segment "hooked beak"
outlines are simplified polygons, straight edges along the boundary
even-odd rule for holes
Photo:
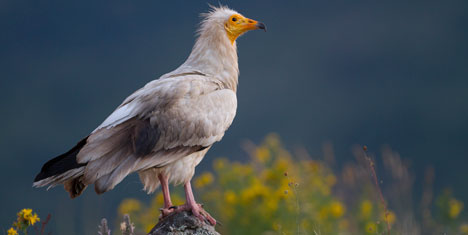
[[[263,29],[266,33],[267,30],[265,24],[261,22],[257,22],[257,24],[255,25],[257,29]]]
[[[241,29],[243,32],[251,30],[262,29],[266,32],[266,27],[264,23],[260,22],[257,21],[252,19],[246,18],[239,20],[241,21],[239,27],[240,25]]]

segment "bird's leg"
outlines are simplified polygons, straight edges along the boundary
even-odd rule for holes
[[[174,209],[171,199],[169,189],[168,181],[168,177],[160,173],[159,175],[158,173],[158,178],[160,182],[163,194],[164,202],[164,207],[160,209],[161,211],[161,217],[164,217],[168,215],[175,210]]]
[[[191,211],[193,214],[195,216],[204,222],[206,221],[210,223],[212,226],[216,225],[216,220],[212,217],[203,209],[201,204],[196,203],[192,190],[191,184],[189,180],[184,186],[184,188],[186,196],[186,202],[184,205],[180,206],[175,210],[178,211]]]

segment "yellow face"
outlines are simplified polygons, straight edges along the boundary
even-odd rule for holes
[[[227,35],[231,42],[232,43],[241,35],[249,30],[262,29],[266,31],[266,28],[264,24],[251,19],[245,17],[239,14],[233,14],[225,23],[225,28]]]

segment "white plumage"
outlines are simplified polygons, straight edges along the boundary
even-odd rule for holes
[[[70,151],[46,163],[36,178],[34,186],[40,186],[63,184],[72,197],[80,195],[87,185],[94,184],[96,193],[102,193],[112,189],[130,173],[137,171],[147,193],[153,192],[162,182],[166,198],[168,194],[167,182],[184,183],[187,192],[196,167],[213,144],[221,139],[233,120],[236,113],[237,104],[236,93],[239,72],[237,59],[236,38],[246,31],[259,28],[265,29],[263,24],[247,18],[232,10],[224,7],[219,7],[206,14],[198,32],[198,37],[190,55],[185,62],[175,70],[162,76],[158,79],[150,82],[132,94],[87,137],[81,141]],[[189,190],[187,200],[188,207],[196,214],[200,210],[194,207]],[[170,204],[170,198],[166,199],[166,204]],[[165,205],[166,210],[170,205]]]

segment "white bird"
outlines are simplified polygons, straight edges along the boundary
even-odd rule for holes
[[[248,18],[233,10],[222,7],[213,7],[209,13],[201,14],[204,18],[198,31],[198,37],[187,60],[175,70],[162,76],[158,79],[150,82],[132,94],[98,127],[69,151],[45,163],[40,172],[36,177],[33,186],[38,187],[47,186],[52,187],[62,183],[72,199],[79,196],[89,184],[94,184],[95,192],[100,194],[112,189],[130,173],[137,172],[146,192],[151,193],[161,184],[164,197],[163,217],[175,211],[188,210],[202,220],[207,220],[213,225],[217,222],[197,204],[194,198],[190,182],[196,167],[213,144],[221,139],[235,117],[237,106],[236,92],[239,74],[236,39],[245,32],[256,29],[266,29],[264,24]],[[183,183],[186,195],[186,204],[175,208],[171,202],[168,183],[179,184]]]

